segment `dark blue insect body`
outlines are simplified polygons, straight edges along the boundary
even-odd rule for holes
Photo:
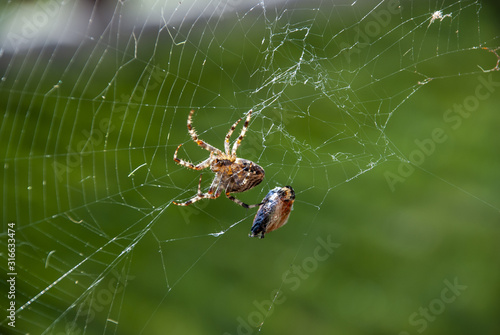
[[[264,238],[264,235],[269,232],[277,229],[286,224],[295,198],[295,193],[292,187],[288,186],[283,187],[276,187],[269,192],[263,200],[255,217],[253,223],[249,236],[252,237],[260,236],[260,238]]]

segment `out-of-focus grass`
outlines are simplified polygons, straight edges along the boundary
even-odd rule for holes
[[[309,98],[316,91],[307,85],[289,86],[280,103],[282,109],[267,108],[256,113],[240,151],[245,158],[257,161],[266,169],[266,182],[238,197],[251,204],[259,200],[275,185],[292,183],[298,197],[288,225],[260,240],[247,238],[254,212],[239,208],[226,199],[206,200],[187,208],[171,206],[160,213],[152,209],[167,206],[172,199],[186,199],[195,194],[199,173],[174,165],[172,155],[178,144],[185,143],[179,155],[196,163],[208,154],[190,142],[185,125],[189,109],[197,107],[195,126],[201,138],[221,149],[225,133],[246,107],[258,103],[258,95],[247,90],[259,84],[259,76],[248,77],[248,68],[263,60],[253,42],[262,40],[265,28],[254,27],[244,36],[246,27],[227,21],[234,43],[207,37],[207,28],[193,29],[184,48],[174,48],[166,41],[145,37],[140,42],[142,58],[126,63],[119,59],[132,49],[95,46],[93,55],[83,49],[68,59],[37,57],[9,61],[0,93],[0,107],[5,111],[0,136],[4,145],[3,203],[5,219],[18,222],[19,266],[29,269],[33,277],[19,278],[20,303],[24,303],[87,256],[91,258],[69,276],[80,283],[61,281],[46,296],[46,304],[30,315],[41,320],[21,321],[23,326],[57,318],[77,297],[91,298],[96,317],[77,320],[78,327],[88,326],[87,333],[100,333],[113,311],[120,310],[118,333],[179,334],[237,334],[242,321],[260,323],[261,307],[275,299],[261,330],[270,334],[292,333],[383,334],[404,332],[434,334],[498,333],[499,249],[499,139],[498,88],[454,130],[443,118],[447,110],[475,93],[481,76],[500,83],[499,73],[462,75],[460,69],[494,66],[494,55],[483,50],[462,51],[439,57],[424,44],[421,49],[435,56],[415,66],[435,78],[394,111],[384,133],[392,144],[377,143],[379,133],[363,115],[376,115],[361,102],[386,90],[398,92],[398,80],[389,80],[384,88],[371,83],[354,104],[362,113],[350,119],[330,99],[342,99],[333,91],[328,99]],[[442,128],[448,138],[425,157],[422,164],[392,191],[386,180],[388,172],[397,173],[401,164],[389,150],[407,157],[418,149],[414,141],[430,138],[434,129]],[[365,142],[368,160],[380,150],[387,161],[345,184],[365,158],[340,157],[340,164],[326,158],[337,151],[361,152]],[[109,283],[112,269],[127,270],[127,287],[113,298],[113,305],[101,303],[98,295]],[[380,54],[395,42],[442,40],[439,30],[415,29],[414,39],[387,36],[386,45],[375,44],[371,53]],[[319,238],[340,244],[332,255],[313,266]],[[401,65],[382,57],[374,68],[358,71],[358,76],[392,72]],[[481,12],[482,36],[498,36],[498,29],[485,4]],[[451,303],[442,303],[446,280],[468,286]],[[301,48],[298,38],[296,51],[292,46],[283,54],[276,54],[272,65],[286,67]],[[463,15],[459,41],[467,41],[468,25],[477,30],[474,18]],[[148,231],[125,258],[119,254],[143,232]],[[281,124],[286,132],[267,130],[284,116],[291,117]],[[326,60],[325,74],[346,74]],[[102,273],[104,278],[87,297],[85,290]],[[53,267],[45,268],[44,258],[53,249]],[[315,270],[288,273],[294,266],[311,267]],[[455,48],[454,33],[441,31]],[[67,167],[61,175],[52,173],[59,163]],[[321,145],[347,129],[341,140]],[[209,235],[241,222],[218,237]],[[207,188],[212,175],[206,171],[203,186]],[[419,316],[423,307],[430,310],[431,317]],[[361,141],[350,135],[357,133],[352,127],[359,127]],[[156,85],[149,73],[155,73],[162,85]],[[203,66],[205,60],[225,67]],[[315,52],[328,56],[327,46]],[[236,49],[221,52],[220,44]],[[104,252],[90,256],[101,245]],[[56,330],[61,331],[66,323],[60,321]],[[145,162],[148,166],[128,174]],[[257,333],[255,327],[240,332]],[[406,81],[414,75],[408,68]]]

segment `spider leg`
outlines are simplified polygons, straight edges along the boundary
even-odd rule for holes
[[[244,137],[248,127],[250,120],[252,112],[252,110],[250,110],[247,115],[247,117],[241,131],[240,135],[237,140],[234,144],[232,148],[232,154],[233,156],[236,155],[236,151],[240,145]]]
[[[226,135],[224,144],[225,150],[225,152],[228,156],[230,153],[230,138],[232,135],[239,122],[243,119],[241,118],[234,123]]]
[[[173,158],[175,162],[183,166],[196,170],[201,170],[206,168],[210,166],[210,162],[212,158],[213,154],[211,152],[210,157],[196,165],[188,161],[180,159],[177,156],[178,151],[182,144],[180,144],[177,148],[174,154]]]
[[[194,142],[195,142],[201,147],[209,151],[213,152],[217,154],[221,154],[220,150],[205,142],[199,139],[197,135],[195,130],[192,125],[192,115],[193,115],[195,111],[194,109],[190,111],[190,112],[187,123],[188,132],[189,132]]]
[[[211,187],[208,192],[209,193],[202,193],[201,190],[201,186],[202,174],[200,174],[200,177],[198,187],[198,191],[196,195],[187,201],[183,203],[178,203],[180,202],[173,201],[173,204],[180,206],[187,206],[193,203],[206,198],[213,199],[215,199],[220,196],[220,192],[215,192],[215,194],[214,195],[213,190]]]
[[[261,205],[262,203],[251,205],[249,205],[234,197],[228,192],[225,192],[227,198],[228,198],[237,204],[243,207],[248,209],[251,208],[257,207]]]

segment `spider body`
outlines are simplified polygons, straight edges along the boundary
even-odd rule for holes
[[[183,166],[196,170],[201,170],[208,168],[216,174],[209,189],[206,193],[201,192],[201,174],[196,196],[183,203],[174,202],[175,205],[186,206],[205,198],[212,199],[218,198],[223,191],[230,200],[246,208],[258,207],[261,204],[252,205],[248,205],[233,197],[230,193],[240,193],[248,190],[259,184],[263,179],[265,175],[264,169],[257,164],[249,160],[236,157],[236,151],[244,137],[250,121],[252,110],[248,112],[246,120],[242,128],[240,135],[233,145],[232,150],[230,147],[230,138],[241,119],[237,120],[232,126],[226,135],[224,145],[225,150],[224,152],[199,139],[192,125],[192,117],[194,110],[191,111],[188,117],[187,126],[189,132],[194,142],[210,152],[210,157],[196,165],[190,162],[178,158],[177,153],[182,144],[178,146],[174,154],[174,161]]]
[[[214,159],[214,161],[210,167],[213,172],[221,175],[220,183],[217,177],[213,180],[211,188],[215,188],[217,187],[223,189],[228,193],[240,193],[248,190],[258,185],[263,179],[265,173],[262,167],[249,160],[238,158],[233,161],[224,158],[222,159]]]
[[[288,186],[283,187],[276,187],[269,192],[263,200],[261,205],[254,219],[249,237],[255,237],[260,235],[260,238],[264,238],[265,234],[277,229],[286,224],[295,198],[295,193],[292,187]]]

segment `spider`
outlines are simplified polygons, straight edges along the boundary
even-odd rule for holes
[[[277,187],[268,192],[255,216],[249,237],[254,237],[259,236],[263,239],[265,234],[277,229],[286,224],[295,199],[295,192],[291,186],[286,186],[284,187]]]
[[[209,167],[216,174],[207,193],[201,192],[201,182],[202,174],[200,177],[197,194],[193,197],[185,202],[181,203],[173,201],[173,203],[180,206],[187,206],[204,198],[215,199],[219,197],[222,192],[225,192],[226,197],[245,208],[251,208],[259,206],[261,204],[248,205],[229,194],[232,193],[240,193],[250,189],[261,183],[265,175],[264,169],[260,166],[252,161],[236,157],[236,151],[240,145],[245,135],[250,121],[252,110],[248,112],[246,119],[239,136],[230,150],[230,138],[233,132],[241,120],[241,118],[234,123],[226,135],[224,143],[224,152],[199,139],[192,125],[192,117],[195,111],[191,109],[187,122],[188,131],[194,142],[204,149],[210,151],[210,156],[205,160],[196,165],[190,162],[178,158],[177,153],[182,144],[177,147],[173,158],[175,162],[185,167],[195,170],[202,170]]]

